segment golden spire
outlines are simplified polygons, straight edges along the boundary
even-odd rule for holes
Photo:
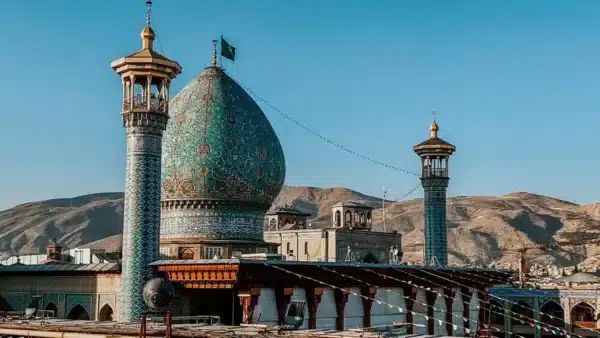
[[[150,20],[151,16],[152,0],[146,0],[146,24],[141,33],[142,43],[142,49],[146,49],[151,50],[153,49],[153,42],[155,38],[155,34],[151,27]]]
[[[433,120],[431,124],[429,129],[430,131],[430,139],[433,139],[438,138],[438,134],[439,128],[438,124],[436,122],[436,114],[435,109],[432,113],[433,117]]]

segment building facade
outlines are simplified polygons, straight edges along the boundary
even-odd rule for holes
[[[26,308],[34,308],[52,311],[51,317],[79,320],[113,321],[119,319],[119,302],[121,274],[119,263],[99,263],[97,264],[67,264],[23,265],[17,264],[6,266],[0,266],[0,312],[10,315],[23,315]]]
[[[292,225],[290,224],[307,224],[308,215],[288,206],[282,210],[278,209],[267,215],[267,230],[264,235],[265,242],[277,244],[277,252],[287,260],[323,262],[334,261],[392,263],[399,264],[402,257],[401,244],[402,236],[396,232],[379,232],[371,230],[372,207],[355,201],[338,202],[330,207],[332,216],[330,226],[322,229]],[[280,227],[276,226],[283,220],[287,225]]]
[[[499,331],[506,332],[513,332],[527,338],[556,338],[574,334],[583,337],[597,337],[600,330],[598,311],[600,304],[600,277],[590,273],[579,272],[556,280],[554,282],[539,284],[534,288],[495,287],[490,289],[490,296],[491,311],[490,324]]]
[[[424,230],[424,261],[426,265],[432,265],[447,266],[448,262],[447,237],[446,214],[446,195],[449,179],[449,159],[456,149],[456,147],[438,137],[439,126],[434,119],[430,127],[430,137],[425,141],[413,147],[414,152],[421,158],[421,183],[424,189],[424,217],[425,221]]]

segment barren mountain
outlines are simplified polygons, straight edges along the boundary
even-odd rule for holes
[[[448,241],[451,264],[478,264],[494,262],[516,266],[517,256],[515,249],[551,241],[574,241],[600,238],[600,204],[580,205],[544,196],[527,193],[514,193],[498,197],[453,197],[448,200]],[[84,246],[112,251],[120,249],[123,209],[123,193],[102,193],[66,199],[59,199],[23,204],[0,213],[0,254],[40,252],[54,236],[65,247]],[[322,188],[286,186],[275,202],[276,207],[288,204],[313,215],[310,221],[314,227],[328,226],[331,205],[344,200],[359,201],[374,207],[374,228],[383,230],[382,199],[362,194],[345,188]],[[406,261],[415,263],[422,262],[423,228],[423,207],[421,198],[402,202],[386,201],[386,231],[396,230],[404,235],[403,240]],[[570,245],[544,251],[536,249],[528,250],[527,257],[531,263],[569,266],[583,262],[587,265],[597,265],[600,260],[600,246],[590,245]]]

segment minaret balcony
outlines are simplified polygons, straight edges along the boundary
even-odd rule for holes
[[[444,178],[448,177],[448,170],[445,168],[424,168],[422,171],[422,177],[425,178],[429,178],[440,177]]]
[[[137,110],[148,110],[158,112],[167,112],[167,103],[161,98],[154,97],[150,98],[150,106],[148,106],[148,100],[144,97],[140,95],[133,97],[133,101],[129,98],[125,98],[123,101],[123,111],[126,112]]]

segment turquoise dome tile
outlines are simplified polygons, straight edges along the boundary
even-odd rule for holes
[[[162,162],[162,200],[188,200],[237,201],[242,202],[246,205],[256,205],[259,210],[267,210],[283,187],[285,176],[285,160],[283,150],[277,136],[268,119],[254,100],[232,79],[220,69],[216,67],[209,67],[198,77],[191,82],[172,99],[169,108],[170,119],[163,137]]]

